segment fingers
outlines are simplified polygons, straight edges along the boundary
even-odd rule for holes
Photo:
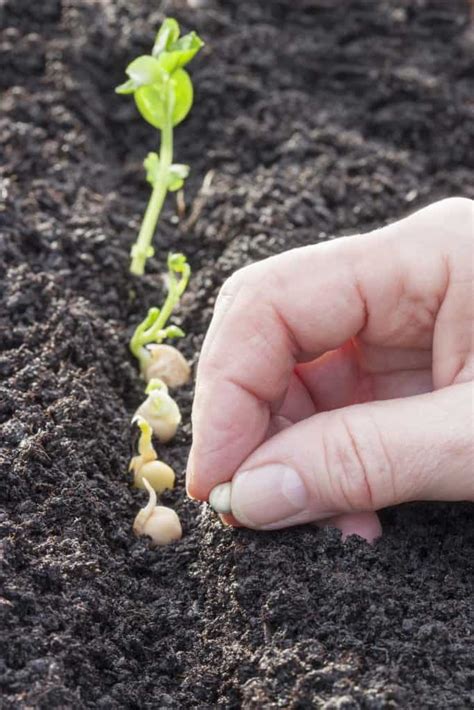
[[[242,524],[248,527],[267,530],[332,518],[343,513],[359,513],[377,510],[386,506],[414,500],[474,500],[474,432],[473,385],[466,383],[416,397],[353,406],[340,410],[315,415],[283,431],[265,443],[247,459],[231,481],[231,513]]]
[[[311,397],[317,411],[326,411],[362,402],[388,399],[425,393],[432,390],[432,350],[411,350],[367,347],[352,341],[338,350],[329,352],[314,361],[297,366],[297,373],[306,390],[307,396]]]
[[[428,208],[398,223],[364,236],[340,239],[326,244],[291,251],[238,272],[223,289],[200,359],[193,413],[193,446],[188,467],[188,491],[195,498],[206,499],[213,485],[230,479],[241,463],[265,438],[272,414],[284,401],[296,361],[303,352],[314,357],[339,347],[356,335],[375,345],[420,349],[430,349],[436,315],[446,290],[448,277],[445,254],[446,219],[439,216],[453,210],[451,200]]]

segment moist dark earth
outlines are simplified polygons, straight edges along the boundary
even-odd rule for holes
[[[473,194],[473,41],[467,3],[459,0],[312,0],[160,2],[153,0],[5,0],[1,9],[0,338],[1,650],[0,679],[3,708],[344,708],[466,708],[474,706],[472,619],[474,521],[472,504],[407,505],[383,512],[384,537],[372,547],[354,536],[342,544],[339,532],[309,527],[269,534],[224,528],[208,508],[185,498],[184,471],[191,438],[192,385],[178,391],[185,422],[174,442],[159,451],[177,470],[177,487],[163,499],[181,515],[185,535],[178,544],[153,550],[130,532],[134,517],[146,496],[131,487],[126,471],[130,453],[130,419],[144,391],[128,349],[128,339],[149,306],[161,304],[166,251],[185,251],[193,268],[192,281],[175,320],[188,332],[180,347],[195,364],[220,284],[237,268],[288,248],[371,229],[442,197]],[[197,95],[191,116],[176,131],[176,160],[191,164],[184,216],[170,195],[157,234],[157,251],[143,279],[128,274],[129,254],[148,196],[141,160],[157,143],[157,133],[139,118],[131,100],[114,94],[128,61],[149,49],[164,14],[176,16],[186,30],[197,29],[207,45],[191,67]]]

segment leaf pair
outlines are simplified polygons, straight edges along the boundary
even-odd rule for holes
[[[182,164],[172,164],[167,172],[167,189],[172,192],[179,190],[183,185],[185,180],[189,174],[189,166]],[[144,161],[144,165],[146,172],[146,180],[154,187],[163,178],[160,170],[160,160],[159,155],[155,152],[150,152]]]

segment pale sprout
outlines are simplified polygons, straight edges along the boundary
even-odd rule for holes
[[[142,417],[137,417],[134,419],[140,428],[140,436],[138,444],[138,455],[133,457],[130,463],[129,470],[133,472],[134,476],[134,486],[140,488],[145,488],[144,481],[144,477],[146,477],[154,490],[160,494],[166,489],[170,489],[174,488],[175,476],[173,469],[162,461],[158,461],[156,452],[152,444],[152,430],[150,424]]]
[[[165,443],[173,438],[181,421],[181,416],[179,408],[174,399],[169,395],[167,386],[162,380],[154,379],[150,381],[146,391],[148,397],[137,410],[135,416],[139,416],[145,419],[149,424],[160,442]]]
[[[231,512],[231,495],[232,485],[229,481],[225,483],[219,484],[212,489],[209,496],[209,504],[214,510],[216,512],[220,514],[227,514]]]
[[[188,363],[181,353],[175,347],[164,344],[149,344],[146,348],[146,355],[143,359],[142,374],[146,381],[150,381],[156,378],[161,379],[168,387],[173,388],[181,386],[185,384],[189,381],[191,373],[191,369]]]
[[[145,487],[149,494],[149,500],[146,506],[139,511],[135,519],[133,526],[133,530],[136,535],[141,536],[145,535],[150,537],[154,546],[165,545],[182,538],[182,528],[178,517],[174,510],[163,506],[157,506],[157,497],[155,491],[146,478],[143,481]]]

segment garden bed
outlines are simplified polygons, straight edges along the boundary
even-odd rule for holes
[[[472,195],[474,42],[468,30],[468,7],[462,0],[312,0],[164,2],[153,0],[5,0],[0,38],[2,113],[0,119],[0,533],[2,545],[0,686],[4,708],[173,708],[222,706],[232,708],[389,708],[468,707],[473,700],[472,619],[474,518],[472,505],[409,505],[383,513],[384,537],[372,548],[356,537],[342,545],[338,532],[309,527],[269,534],[223,528],[209,509],[185,498],[184,472],[191,436],[192,385],[178,392],[185,424],[174,441],[159,451],[178,473],[177,488],[163,496],[181,515],[185,535],[177,545],[154,550],[131,534],[133,519],[146,496],[129,487],[130,419],[143,390],[127,348],[134,325],[164,296],[160,275],[168,249],[186,252],[194,272],[176,321],[188,332],[181,349],[195,363],[220,285],[238,267],[288,248],[376,227],[443,196]],[[192,114],[176,132],[176,158],[192,166],[186,189],[187,215],[179,220],[172,195],[158,229],[157,252],[142,280],[129,276],[129,254],[148,195],[141,162],[158,136],[138,116],[131,102],[113,94],[128,61],[148,49],[165,12],[200,34],[207,44],[191,67],[197,95]]]

